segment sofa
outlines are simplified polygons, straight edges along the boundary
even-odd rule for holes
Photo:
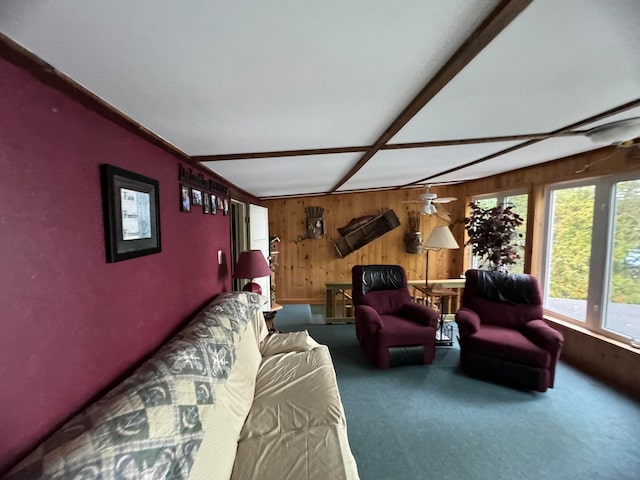
[[[306,332],[268,334],[261,310],[264,297],[247,291],[220,294],[191,321],[118,386],[70,419],[2,478],[9,480],[26,479],[237,479],[358,479],[357,467],[348,442],[346,420],[328,347],[316,343]]]

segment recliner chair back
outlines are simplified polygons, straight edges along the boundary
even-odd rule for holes
[[[354,306],[361,305],[369,305],[382,314],[391,313],[396,311],[411,300],[407,287],[406,273],[402,267],[395,265],[357,265],[352,268],[352,294]]]
[[[497,272],[470,269],[465,274],[466,280],[461,305],[472,310],[478,314],[481,319],[482,323],[518,329],[532,319],[542,318],[543,312],[541,295],[538,281],[534,276],[523,274],[508,274]]]

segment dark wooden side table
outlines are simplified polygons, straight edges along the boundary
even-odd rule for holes
[[[429,304],[436,305],[440,315],[439,324],[436,333],[436,346],[453,346],[453,326],[445,321],[444,307],[446,302],[449,311],[451,308],[451,300],[459,295],[457,290],[442,288],[435,288],[428,285],[414,285],[413,288],[421,293],[425,300],[424,303]]]
[[[277,312],[283,309],[283,306],[276,303],[272,302],[268,310],[263,310],[264,319],[267,326],[269,333],[273,333],[277,331],[275,327],[275,319]]]

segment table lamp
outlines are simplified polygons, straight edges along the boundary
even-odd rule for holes
[[[430,250],[438,251],[441,249],[456,249],[460,248],[452,234],[448,226],[439,226],[434,228],[428,238],[423,245],[423,249],[426,253],[425,285],[428,286],[428,275],[429,253]]]
[[[262,250],[250,250],[241,252],[235,266],[234,274],[234,278],[239,279],[250,279],[250,282],[243,287],[243,291],[252,292],[262,294],[262,289],[259,284],[255,283],[253,279],[268,276],[272,273]]]

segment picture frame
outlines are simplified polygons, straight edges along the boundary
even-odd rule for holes
[[[203,204],[203,192],[194,188],[192,188],[192,202],[193,206],[202,206]]]
[[[190,187],[181,184],[181,195],[180,193],[181,200],[180,207],[181,211],[189,213],[191,210],[191,198]]]
[[[159,184],[157,180],[107,164],[102,164],[100,170],[103,205],[103,214],[107,263],[111,263],[161,252],[160,220],[159,209]]]
[[[213,215],[216,215],[217,213],[217,199],[216,195],[212,194],[210,194],[211,206],[211,212],[209,212]]]
[[[210,212],[210,195],[206,193],[204,193],[203,198],[203,213],[205,214],[209,214]]]

